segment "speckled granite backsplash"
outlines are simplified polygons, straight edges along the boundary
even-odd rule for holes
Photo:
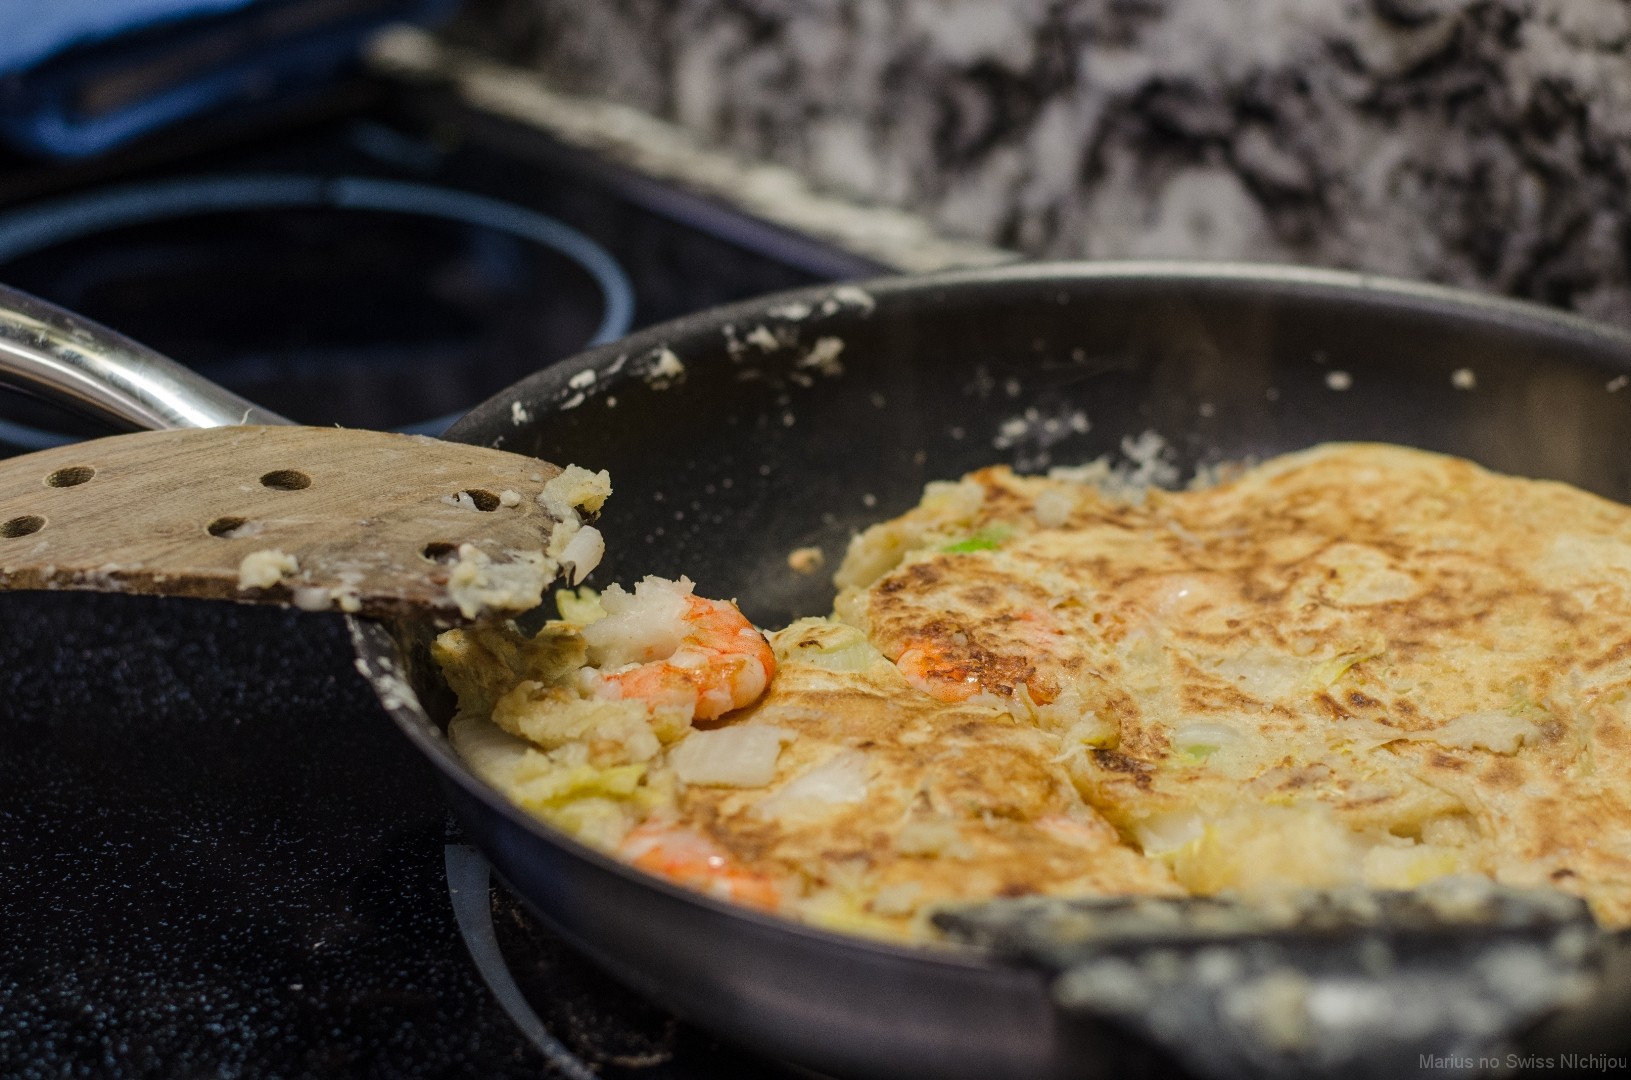
[[[793,165],[818,185],[859,199],[918,210],[946,232],[1043,256],[1231,258],[1349,267],[1466,285],[1551,301],[1631,326],[1631,2],[1623,0],[605,0],[477,0],[456,34],[540,71],[554,88],[628,103],[674,120],[735,154]]]

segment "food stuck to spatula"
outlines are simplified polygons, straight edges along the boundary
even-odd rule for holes
[[[249,426],[138,433],[64,447],[0,462],[0,588],[86,589],[267,602],[380,617],[489,618],[529,611],[558,576],[576,583],[599,562],[605,545],[590,522],[610,492],[608,475],[495,450],[422,437],[343,429]]]
[[[530,637],[507,625],[448,631],[435,650],[460,700],[452,740],[473,767],[528,811],[640,867],[719,896],[834,928],[907,940],[933,937],[930,915],[951,905],[1015,896],[1263,896],[1291,889],[1406,889],[1461,875],[1579,895],[1606,926],[1631,926],[1631,509],[1560,484],[1496,475],[1463,460],[1387,445],[1342,443],[1286,455],[1204,488],[1172,492],[1113,483],[1107,467],[1022,477],[1001,466],[928,487],[921,505],[856,537],[838,573],[836,612],[760,637],[727,604],[696,598],[688,580],[558,594],[561,617]]]

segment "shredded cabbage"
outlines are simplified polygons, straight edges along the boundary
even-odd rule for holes
[[[562,619],[581,627],[594,623],[606,617],[607,613],[601,604],[598,592],[592,588],[586,586],[575,589],[558,589],[554,594],[556,605]]]
[[[774,778],[776,763],[783,745],[797,737],[794,732],[767,725],[744,724],[707,731],[694,731],[669,751],[669,762],[678,778],[686,784],[750,788],[766,786]]]
[[[1011,529],[996,527],[977,531],[964,539],[944,546],[939,549],[944,553],[969,553],[983,551],[996,550],[1012,533]]]

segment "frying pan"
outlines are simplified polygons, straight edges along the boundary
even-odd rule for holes
[[[1264,266],[1104,263],[1034,264],[792,291],[659,325],[543,370],[481,404],[451,428],[447,437],[612,471],[615,492],[599,525],[609,544],[597,581],[689,574],[701,595],[734,596],[754,621],[767,627],[831,609],[827,574],[801,575],[788,566],[793,549],[818,546],[833,567],[852,532],[915,504],[925,482],[1001,461],[1028,471],[1130,454],[1154,477],[1180,482],[1207,464],[1268,456],[1326,440],[1385,440],[1466,456],[1498,471],[1559,480],[1631,502],[1631,335],[1533,305],[1344,273]],[[452,701],[427,657],[430,626],[352,621],[358,665],[399,727],[435,766],[456,815],[499,872],[547,923],[628,985],[688,1018],[765,1053],[833,1074],[949,1078],[1109,1076],[1152,1064],[1141,1044],[1103,1016],[1059,1009],[1045,971],[976,951],[910,949],[843,937],[715,901],[629,869],[526,816],[469,773],[443,736]],[[128,425],[237,423],[245,407],[116,335],[15,294],[0,291],[0,303],[28,316],[0,317],[0,362],[32,388]],[[1628,980],[1612,962],[1595,995],[1529,1038],[1608,1038],[1623,1011]]]

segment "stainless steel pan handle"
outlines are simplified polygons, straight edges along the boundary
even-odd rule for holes
[[[151,349],[98,324],[8,286],[0,285],[0,383],[32,393],[81,413],[125,428],[160,429],[292,423],[287,419],[235,395]]]

